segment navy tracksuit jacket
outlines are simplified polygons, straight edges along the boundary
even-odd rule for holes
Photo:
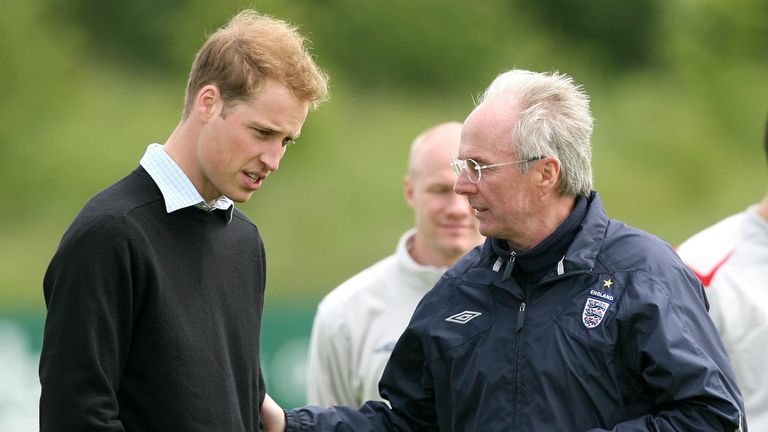
[[[721,340],[709,317],[703,287],[668,244],[651,235],[607,217],[597,193],[590,195],[581,227],[562,258],[529,290],[521,289],[514,278],[504,276],[509,257],[499,256],[492,237],[453,266],[419,304],[409,325],[395,347],[380,384],[381,393],[390,401],[392,409],[382,402],[368,402],[358,409],[308,407],[287,411],[288,431],[497,431],[564,432],[603,431],[725,431],[746,430],[742,400]]]

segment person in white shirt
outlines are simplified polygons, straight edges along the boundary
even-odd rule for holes
[[[340,405],[357,406],[368,400],[383,400],[378,391],[378,383],[395,343],[407,325],[416,306],[423,296],[437,281],[446,269],[468,251],[482,242],[477,220],[466,198],[454,193],[455,176],[450,162],[457,153],[462,124],[458,122],[448,122],[431,127],[416,138],[411,147],[408,171],[404,181],[404,195],[415,216],[415,226],[401,236],[394,254],[383,259],[349,279],[329,293],[320,303],[314,320],[309,350],[307,399],[309,404],[325,406]]]
[[[759,203],[751,206],[742,212],[728,217],[694,235],[678,247],[678,253],[704,284],[710,305],[710,314],[720,333],[732,363],[738,384],[743,395],[748,426],[754,431],[768,431],[768,376],[765,372],[765,366],[768,343],[768,195]],[[764,141],[765,151],[768,156],[768,126],[767,122]]]

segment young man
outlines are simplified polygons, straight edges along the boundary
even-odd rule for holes
[[[150,144],[137,169],[89,201],[67,230],[44,278],[44,293],[48,310],[40,366],[41,384],[40,431],[258,431],[261,405],[265,392],[259,361],[259,340],[265,277],[265,252],[256,226],[232,204],[247,201],[279,165],[287,146],[299,135],[309,110],[327,98],[327,79],[306,50],[304,38],[288,23],[245,10],[212,35],[201,48],[191,69],[182,119],[164,145]]]
[[[705,286],[710,306],[710,314],[721,335],[732,362],[737,381],[743,394],[748,423],[753,431],[768,431],[768,376],[765,372],[766,352],[768,345],[768,195],[762,201],[699,232],[679,246],[678,253],[693,270]],[[765,127],[764,150],[768,157],[768,120]]]
[[[466,196],[478,219],[480,232],[488,237],[484,245],[461,258],[424,297],[394,349],[380,383],[381,394],[391,403],[367,402],[359,409],[306,407],[288,411],[285,417],[273,401],[263,404],[267,431],[286,430],[423,431],[628,431],[677,430],[736,431],[743,423],[742,402],[725,350],[707,313],[701,285],[665,242],[608,217],[592,184],[590,139],[593,121],[587,96],[567,75],[511,70],[495,79],[463,125],[454,191]]]
[[[378,384],[392,349],[408,322],[416,306],[426,292],[431,289],[447,268],[468,251],[482,242],[473,213],[466,199],[453,192],[455,177],[449,163],[457,153],[462,123],[452,122],[436,125],[419,135],[412,143],[404,185],[405,197],[415,216],[415,227],[401,236],[394,254],[385,258],[346,281],[326,296],[320,304],[314,321],[309,351],[308,404],[324,406],[339,405],[358,406],[368,400],[381,400],[378,390]]]

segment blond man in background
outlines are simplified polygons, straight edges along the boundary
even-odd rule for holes
[[[407,324],[417,304],[450,265],[484,239],[478,232],[478,223],[466,199],[453,192],[455,177],[450,162],[457,153],[462,123],[450,122],[433,126],[418,136],[412,143],[404,187],[405,198],[414,213],[416,226],[402,235],[393,254],[360,272],[330,292],[320,303],[313,325],[309,354],[308,403],[321,406],[342,405],[358,406],[368,400],[383,400],[379,394],[378,383],[394,345]]]

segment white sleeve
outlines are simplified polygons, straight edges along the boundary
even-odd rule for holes
[[[743,340],[755,324],[754,307],[750,304],[753,299],[749,296],[749,289],[756,284],[747,284],[746,279],[729,268],[723,268],[718,273],[710,285],[705,291],[710,305],[709,314],[717,328],[726,347],[731,354],[740,347],[737,344],[739,340]]]
[[[727,293],[725,288],[720,289],[715,285],[710,285],[705,291],[710,308],[708,313],[721,335],[728,332],[728,326],[725,320],[728,315],[724,315],[722,309],[723,305],[727,303],[727,298],[729,293]]]
[[[351,377],[354,372],[351,368],[350,335],[348,326],[340,320],[342,316],[335,316],[321,305],[315,317],[312,329],[309,348],[307,391],[307,404],[312,405],[317,405],[325,407],[339,405],[358,406],[358,400],[355,396]]]

